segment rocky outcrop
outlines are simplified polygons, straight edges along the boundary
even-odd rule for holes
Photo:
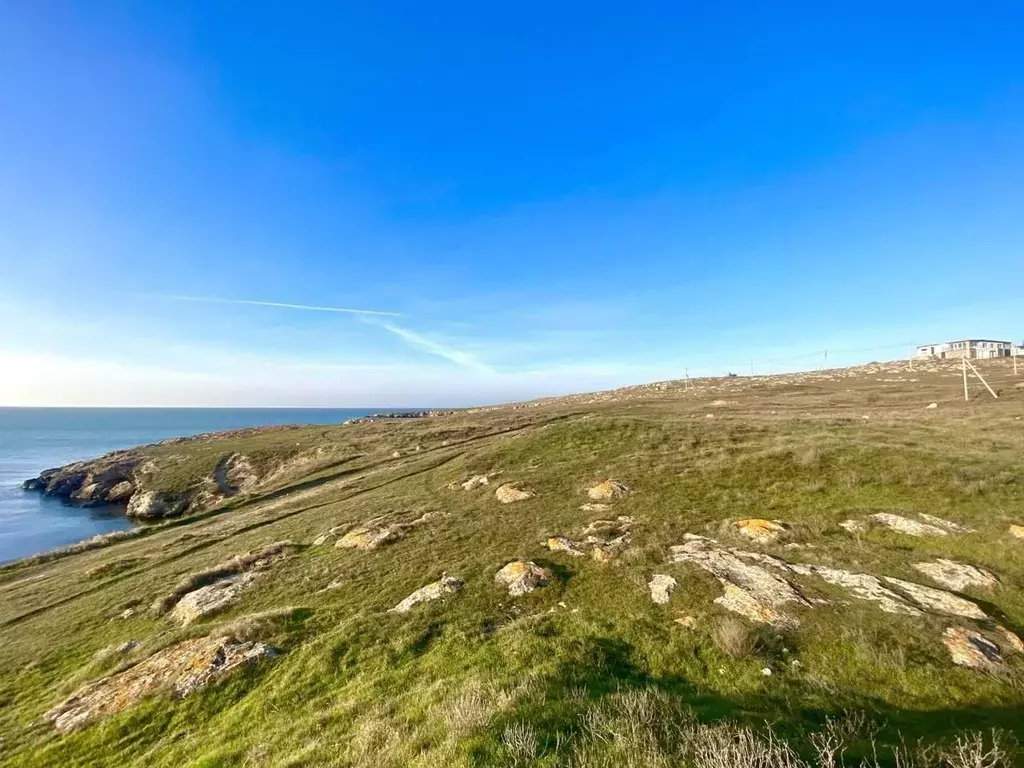
[[[584,557],[585,553],[576,542],[564,537],[558,536],[553,537],[549,537],[546,542],[546,547],[549,551],[556,552],[563,552],[573,557]]]
[[[60,497],[82,506],[88,506],[111,503],[125,503],[136,490],[138,473],[144,462],[143,457],[132,451],[118,451],[93,460],[77,462],[61,467],[44,470],[38,477],[27,480],[21,485],[24,490],[39,491],[46,495]]]
[[[161,651],[123,671],[83,686],[43,716],[44,721],[51,723],[60,732],[74,731],[96,721],[119,713],[145,697],[170,689],[175,697],[183,698],[236,668],[276,654],[269,646],[258,642],[238,642],[231,638],[206,638],[188,640]]]
[[[352,548],[364,551],[371,551],[400,538],[404,534],[400,526],[373,526],[356,528],[338,539],[335,545],[338,548]]]
[[[546,586],[553,578],[551,572],[531,561],[516,560],[507,564],[495,574],[495,581],[507,588],[509,595],[514,597],[530,593],[538,587]]]
[[[436,600],[455,593],[463,587],[463,582],[446,574],[437,581],[423,587],[409,595],[388,612],[393,613],[406,613],[420,603]]]
[[[149,491],[143,491],[134,494],[128,503],[126,511],[126,516],[147,520],[175,517],[181,514],[188,507],[189,497],[185,494],[180,493]]]

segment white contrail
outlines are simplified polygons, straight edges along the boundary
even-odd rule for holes
[[[401,317],[400,313],[388,311],[297,304],[278,302],[265,301],[177,295],[167,295],[162,298],[178,301],[186,301],[223,304],[260,306],[311,311],[328,312],[361,315]]]
[[[493,369],[476,359],[474,355],[435,341],[420,334],[389,322],[373,322],[366,320],[370,324],[382,328],[399,337],[410,346],[420,350],[443,358],[462,366],[489,373],[493,373]]]

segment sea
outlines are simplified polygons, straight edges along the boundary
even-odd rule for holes
[[[22,491],[21,483],[47,469],[80,460],[93,458],[113,450],[127,448],[171,438],[246,427],[299,424],[334,424],[386,409],[335,408],[0,408],[0,563],[13,560],[100,534],[133,526],[118,507],[79,508],[35,492]]]

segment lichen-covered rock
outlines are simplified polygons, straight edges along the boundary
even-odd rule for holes
[[[967,564],[940,558],[933,562],[922,562],[913,564],[914,568],[938,583],[950,589],[957,591],[962,591],[968,587],[976,587],[981,589],[990,590],[998,587],[998,581],[992,573],[984,569]]]
[[[998,646],[977,632],[963,627],[958,626],[946,628],[943,639],[944,644],[949,652],[954,664],[978,670],[990,672],[998,671],[1003,665],[1003,660],[999,652]]]
[[[208,637],[188,640],[161,651],[123,671],[83,686],[42,716],[60,732],[69,732],[83,727],[94,721],[119,713],[143,698],[169,688],[178,699],[184,697],[230,671],[259,659],[275,655],[274,650],[260,642],[238,642],[231,638],[212,638]]]
[[[501,504],[507,504],[526,500],[533,496],[532,492],[514,483],[507,483],[498,487],[495,492],[495,497]]]
[[[608,479],[586,490],[588,497],[594,501],[601,502],[610,502],[621,498],[631,493],[631,490],[625,484],[613,479]]]
[[[838,526],[851,533],[865,533],[868,529],[867,524],[862,521],[854,519],[848,519],[839,523]]]
[[[927,523],[943,529],[952,533],[976,533],[976,530],[942,518],[926,513],[918,513],[918,517]]]
[[[620,516],[613,520],[606,519],[596,520],[587,525],[583,532],[583,536],[595,536],[610,537],[619,536],[629,532],[635,522],[634,518],[627,516]]]
[[[399,526],[370,526],[368,527],[360,527],[350,531],[336,541],[335,546],[339,548],[354,548],[363,551],[371,551],[385,544],[399,539],[404,534]]]
[[[177,621],[183,626],[222,610],[238,600],[242,592],[250,586],[259,574],[248,572],[225,578],[185,594],[176,604],[171,612],[171,618]]]
[[[912,605],[899,595],[883,586],[881,580],[872,575],[818,565],[788,564],[789,569],[796,574],[815,576],[831,584],[847,589],[855,596],[861,599],[877,603],[880,609],[888,613],[914,615],[921,615],[921,611]]]
[[[580,506],[580,511],[595,512],[603,512],[611,508],[609,504],[593,502],[587,502]]]
[[[547,549],[553,552],[563,552],[573,557],[581,557],[585,556],[585,552],[579,548],[579,545],[568,538],[555,536],[547,539],[546,544]]]
[[[1002,638],[1004,643],[1011,651],[1019,653],[1024,653],[1024,642],[1015,634],[1006,628],[1000,625],[995,625],[994,629]]]
[[[506,587],[510,596],[520,596],[533,591],[538,587],[546,586],[553,578],[551,572],[531,561],[516,560],[509,563],[497,572],[494,577],[496,582]]]
[[[387,612],[392,613],[405,613],[420,603],[436,600],[458,591],[464,586],[463,581],[444,574],[440,579],[417,590],[405,598],[393,608]]]
[[[761,543],[770,543],[776,541],[787,529],[785,525],[779,521],[754,518],[737,521],[735,524],[741,534],[748,538]]]
[[[657,604],[667,604],[670,600],[671,593],[676,587],[678,583],[674,577],[664,574],[655,574],[649,582],[648,587],[651,600]]]
[[[144,519],[158,519],[178,516],[187,508],[189,500],[185,494],[169,492],[141,491],[132,495],[126,510],[126,516]]]

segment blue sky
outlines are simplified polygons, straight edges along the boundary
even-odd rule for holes
[[[0,404],[449,405],[499,401],[691,375],[783,371],[818,366],[826,348],[834,365],[906,356],[909,345],[960,336],[1024,338],[1024,56],[1019,52],[1024,11],[1019,3],[733,3],[716,9],[693,3],[270,3],[12,0],[0,8]]]

